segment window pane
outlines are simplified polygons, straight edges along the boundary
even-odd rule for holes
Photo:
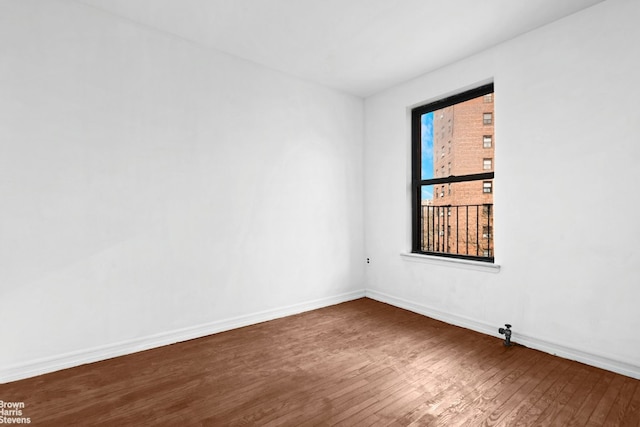
[[[422,186],[421,227],[421,250],[425,252],[478,257],[493,257],[494,248],[493,235],[493,193],[483,193],[485,181],[471,181],[451,184],[451,192],[447,191],[450,184],[446,184],[444,193],[441,185],[429,186]]]
[[[421,120],[421,162],[422,168],[421,179],[429,179],[433,178],[434,167],[433,158],[434,157],[433,150],[433,112],[431,112],[426,114],[422,115]]]
[[[425,185],[421,187],[421,201],[422,205],[428,204],[432,204],[434,196],[434,186],[430,185]]]
[[[490,135],[485,135],[483,138],[483,147],[486,148],[491,148],[492,146],[492,136]]]
[[[428,113],[421,116],[421,138],[422,152],[421,165],[422,169],[421,176],[423,180],[428,179],[482,173],[492,169],[492,165],[487,167],[482,160],[493,156],[494,150],[491,135],[487,135],[487,131],[492,132],[492,126],[485,125],[484,117],[488,114],[491,119],[494,111],[487,113],[487,109],[493,108],[493,104],[486,104],[484,95],[476,98]],[[483,141],[483,147],[479,146],[478,141]]]

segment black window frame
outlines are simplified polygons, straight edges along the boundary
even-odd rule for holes
[[[422,187],[426,185],[439,185],[472,181],[484,182],[489,180],[493,181],[495,177],[495,171],[458,176],[438,177],[422,180],[422,148],[421,119],[422,115],[476,98],[494,93],[494,84],[490,83],[470,90],[411,109],[411,117],[412,189],[412,253],[448,258],[468,259],[490,263],[494,263],[493,252],[489,258],[470,255],[426,251],[422,250],[422,239],[423,225],[421,212],[422,206]]]

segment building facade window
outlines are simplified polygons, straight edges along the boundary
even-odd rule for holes
[[[412,252],[437,256],[470,259],[494,263],[493,216],[493,186],[494,174],[493,153],[495,142],[493,136],[494,116],[493,105],[495,98],[493,83],[415,108],[412,113]],[[445,152],[444,143],[449,154],[443,157],[440,151]],[[448,130],[445,134],[439,130],[446,125]],[[478,142],[482,138],[483,148],[479,149]],[[443,173],[446,166],[447,176]]]

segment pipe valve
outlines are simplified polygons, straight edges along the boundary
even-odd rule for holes
[[[506,328],[499,328],[499,333],[505,335],[504,346],[511,346],[511,336],[512,332],[510,328],[511,328],[512,325],[508,324],[504,324]]]

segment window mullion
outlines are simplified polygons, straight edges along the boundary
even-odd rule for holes
[[[425,180],[420,180],[420,186],[430,185],[434,185],[446,183],[466,182],[469,181],[494,179],[494,172],[486,172],[488,173],[469,174],[471,175],[452,176],[440,178],[436,178]]]

